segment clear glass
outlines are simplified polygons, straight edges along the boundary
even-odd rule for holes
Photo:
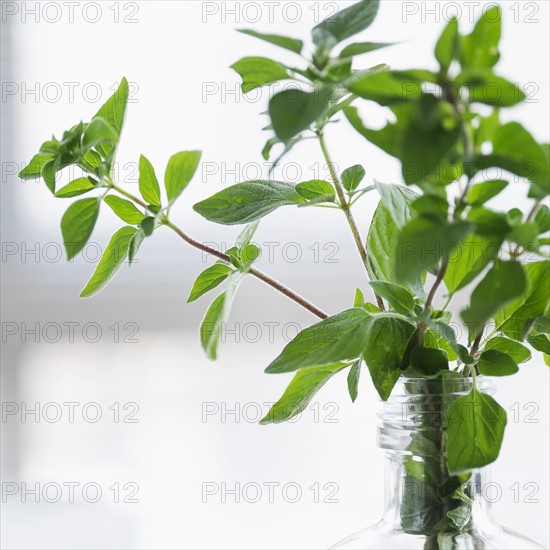
[[[385,501],[383,518],[380,522],[349,537],[335,545],[333,549],[377,549],[460,550],[464,549],[483,550],[523,550],[544,548],[533,541],[498,525],[492,517],[490,503],[484,497],[484,488],[490,480],[488,467],[460,476],[451,475],[447,472],[445,457],[445,410],[454,400],[470,391],[472,382],[469,377],[431,379],[419,378],[402,378],[397,384],[390,398],[379,413],[378,444],[386,452]],[[491,379],[477,377],[477,389],[490,394],[495,392]]]

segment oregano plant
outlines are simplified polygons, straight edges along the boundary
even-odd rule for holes
[[[287,421],[303,411],[317,391],[340,372],[346,372],[350,398],[357,399],[359,377],[366,368],[381,399],[387,401],[401,376],[444,381],[465,377],[473,380],[471,392],[452,401],[444,413],[449,420],[443,441],[415,441],[415,445],[435,447],[445,466],[426,463],[423,479],[436,484],[436,514],[415,510],[409,528],[439,534],[462,532],[471,503],[464,489],[471,471],[493,462],[498,456],[506,423],[506,413],[494,398],[477,388],[476,376],[512,376],[537,350],[550,365],[549,261],[550,195],[549,144],[540,144],[520,122],[501,122],[500,111],[518,105],[526,98],[520,87],[497,73],[502,13],[495,5],[480,18],[470,34],[463,34],[456,19],[447,22],[435,47],[436,71],[419,68],[395,70],[386,65],[355,69],[369,53],[393,44],[352,41],[370,26],[378,11],[378,0],[362,0],[314,27],[308,47],[302,40],[248,29],[239,31],[296,55],[297,67],[264,57],[246,56],[231,66],[242,78],[243,94],[284,80],[294,84],[270,98],[267,111],[270,136],[261,153],[271,159],[275,148],[282,150],[275,162],[305,140],[316,140],[331,177],[295,184],[270,178],[235,184],[194,205],[194,211],[213,223],[244,226],[234,245],[224,254],[189,236],[170,216],[171,205],[182,199],[201,162],[201,151],[181,151],[170,158],[163,174],[143,154],[139,160],[139,191],[130,191],[114,183],[113,170],[126,112],[129,84],[123,78],[117,91],[87,123],[79,122],[60,137],[46,141],[19,176],[23,179],[42,178],[54,197],[65,200],[87,195],[69,204],[60,225],[68,260],[76,256],[90,239],[102,208],[109,207],[125,224],[113,235],[81,296],[89,297],[101,291],[125,263],[132,263],[143,241],[165,226],[194,248],[210,255],[215,262],[200,274],[188,294],[190,303],[225,285],[208,307],[200,330],[200,342],[209,358],[217,358],[220,334],[242,281],[248,276],[258,278],[320,319],[297,335],[265,369],[270,374],[294,373],[289,386],[262,421],[262,425]],[[260,219],[285,206],[303,208],[331,208],[341,210],[365,270],[366,282],[342,311],[330,315],[254,266],[262,252],[252,241]],[[350,123],[350,129],[401,162],[403,183],[382,183],[383,174],[367,174],[365,158],[340,172],[334,164],[328,142],[332,122]],[[490,201],[512,185],[517,196],[525,187],[518,180],[528,182],[529,211],[494,209]],[[393,120],[381,129],[370,128],[361,114],[379,106],[391,111]],[[369,224],[353,215],[353,206],[362,199],[376,206]],[[449,307],[459,291],[470,296],[458,319],[453,319]],[[68,167],[77,167],[83,175],[58,189],[58,174]],[[462,340],[456,333],[457,322],[465,328]],[[486,177],[496,171],[499,178]]]

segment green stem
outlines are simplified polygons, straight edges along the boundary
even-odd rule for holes
[[[350,205],[346,198],[344,189],[341,183],[329,153],[324,136],[323,131],[319,130],[317,134],[322,151],[325,159],[338,197],[341,210],[343,211],[353,236],[363,264],[370,280],[376,279],[369,266],[368,261],[367,250],[363,243],[363,241],[356,223],[351,211]],[[379,307],[385,311],[385,306],[381,297],[375,293],[376,300]]]
[[[329,317],[326,313],[310,302],[292,290],[270,276],[255,268],[251,268],[248,273],[270,286],[307,310],[321,319]],[[231,265],[231,257],[194,239],[187,234],[180,228],[171,222],[168,218],[164,218],[163,223],[165,225],[173,231],[183,240],[190,245]],[[145,202],[111,182],[108,186],[154,215],[156,214]]]
[[[470,352],[470,354],[473,358],[478,353],[480,345],[482,339],[483,331],[485,327],[485,324],[480,330],[477,335],[473,343]]]
[[[453,294],[449,294],[441,310],[442,312],[446,311],[450,304],[454,295]]]
[[[446,271],[448,267],[448,260],[446,257],[441,264],[440,268],[437,274],[436,279],[429,292],[425,305],[424,310],[426,311],[432,304],[435,297],[436,293],[444,278]],[[418,344],[420,347],[424,346],[425,334],[427,327],[426,322],[422,322],[418,324]]]
[[[530,211],[527,216],[525,222],[526,223],[530,222],[536,213],[538,207],[543,199],[538,199],[535,203]],[[510,252],[511,259],[517,259],[526,251],[521,249],[519,243]]]

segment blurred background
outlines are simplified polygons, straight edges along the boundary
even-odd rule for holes
[[[7,549],[323,548],[381,518],[384,455],[375,445],[377,398],[365,372],[356,404],[350,403],[344,374],[327,385],[295,423],[263,427],[256,423],[283,391],[291,377],[263,374],[263,369],[296,332],[316,319],[252,277],[243,283],[221,342],[219,362],[211,363],[202,354],[197,328],[210,301],[185,305],[194,277],[211,262],[164,229],[143,245],[136,265],[122,270],[103,294],[84,301],[78,296],[118,221],[107,207],[83,255],[68,264],[63,257],[59,220],[70,201],[54,200],[41,182],[21,182],[16,175],[46,139],[93,115],[125,75],[131,83],[131,97],[118,158],[116,180],[129,190],[137,191],[137,162],[141,153],[149,157],[161,177],[168,158],[178,150],[203,149],[203,166],[173,212],[172,219],[196,238],[223,249],[232,245],[239,229],[208,224],[191,210],[193,204],[226,186],[267,175],[268,166],[259,154],[265,141],[267,89],[244,99],[230,65],[245,55],[264,55],[295,64],[294,55],[235,32],[241,27],[305,38],[313,25],[350,3],[321,1],[280,2],[120,1],[94,2],[2,2],[2,174],[1,197],[2,229],[2,467],[1,546]],[[549,546],[548,518],[549,370],[538,357],[512,378],[499,380],[497,398],[508,411],[508,428],[501,457],[493,467],[495,511],[500,522]],[[343,216],[334,210],[283,208],[262,221],[254,241],[265,250],[259,266],[331,313],[350,307],[356,287],[369,290]],[[524,87],[529,101],[502,114],[504,119],[523,122],[539,141],[548,141],[548,2],[506,2],[502,2],[504,32],[499,73]],[[413,2],[385,0],[373,26],[358,39],[401,44],[362,57],[363,68],[385,62],[396,68],[436,68],[432,48],[447,19],[458,14],[464,31],[494,2]],[[328,139],[335,162],[342,168],[361,162],[366,167],[369,181],[401,182],[398,163],[363,140],[344,121],[330,128]],[[284,160],[274,176],[295,183],[328,175],[317,144],[306,141]],[[499,199],[501,208],[526,207],[526,184],[515,181]],[[389,113],[371,104],[360,111],[372,126],[384,125]],[[364,236],[375,202],[369,196],[356,210]],[[460,311],[460,296],[452,308]]]

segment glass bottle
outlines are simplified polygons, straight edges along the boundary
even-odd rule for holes
[[[472,378],[450,375],[438,378],[400,378],[389,400],[385,402],[379,415],[378,444],[386,453],[384,518],[378,523],[347,538],[332,548],[337,549],[362,549],[475,550],[523,550],[544,548],[533,541],[496,524],[491,514],[491,503],[484,497],[489,479],[488,467],[459,475],[449,475],[445,459],[445,409],[458,397],[468,394],[472,386]],[[485,393],[494,393],[494,387],[490,379],[477,376],[477,389]]]

